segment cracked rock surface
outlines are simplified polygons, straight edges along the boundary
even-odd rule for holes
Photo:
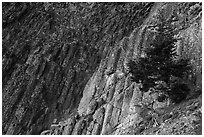
[[[202,28],[201,24],[202,18],[202,3],[70,3],[2,3],[2,10],[2,118],[2,128],[3,134],[30,134],[53,135],[116,135],[167,134],[201,134],[202,99],[199,93],[202,89],[202,59]],[[144,94],[140,89],[140,84],[131,81],[126,64],[130,59],[136,59],[141,56],[145,47],[149,45],[156,32],[151,27],[159,23],[157,17],[162,14],[165,20],[174,15],[175,21],[171,23],[179,30],[177,37],[179,38],[177,52],[179,57],[189,57],[193,66],[192,75],[188,77],[188,82],[191,86],[192,96],[196,98],[190,98],[178,105],[171,104],[170,100],[167,99],[161,103],[157,99],[160,94],[149,91]]]

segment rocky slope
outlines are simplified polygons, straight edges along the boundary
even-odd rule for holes
[[[201,34],[202,8],[201,3],[3,3],[2,42],[2,64],[3,76],[2,81],[3,85],[2,96],[3,96],[2,111],[3,122],[2,124],[3,134],[55,134],[92,135],[100,134],[104,135],[111,134],[201,134],[201,88],[202,84],[201,69],[201,59],[202,55],[201,46]],[[187,100],[178,105],[174,105],[168,100],[161,102],[157,101],[158,93],[151,93],[151,91],[144,93],[138,89],[140,85],[131,81],[126,64],[129,60],[141,56],[144,47],[148,45],[155,34],[154,27],[158,22],[158,15],[162,15],[163,19],[167,20],[173,16],[175,20],[172,23],[179,32],[177,36],[179,38],[178,47],[178,55],[182,58],[190,58],[193,67],[192,72],[186,79],[191,87],[191,94]],[[177,126],[181,127],[181,124],[183,129],[172,129]]]

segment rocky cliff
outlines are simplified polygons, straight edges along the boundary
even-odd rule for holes
[[[2,68],[3,74],[2,81],[3,85],[2,96],[2,124],[3,134],[29,134],[80,135],[135,134],[201,134],[201,114],[202,60],[202,42],[201,35],[202,7],[201,3],[3,3],[2,13],[3,17],[2,24]],[[188,99],[181,103],[176,105],[172,104],[168,99],[163,102],[157,100],[158,94],[150,91],[143,93],[139,88],[139,84],[131,81],[127,66],[127,62],[132,59],[135,59],[142,55],[144,48],[149,45],[155,34],[154,26],[158,24],[158,16],[161,15],[165,21],[171,18],[175,19],[171,23],[179,32],[176,36],[179,40],[177,44],[177,52],[180,58],[189,58],[193,67],[191,74],[186,79],[191,88],[191,94]]]

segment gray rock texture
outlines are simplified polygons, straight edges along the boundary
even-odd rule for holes
[[[106,135],[161,134],[201,134],[201,107],[202,75],[202,3],[108,3],[69,3],[2,3],[2,10],[2,118],[2,128],[3,134],[79,135]],[[172,24],[179,32],[177,36],[179,40],[177,43],[177,51],[179,58],[190,58],[191,64],[193,66],[192,73],[185,78],[191,89],[191,94],[189,100],[178,105],[172,104],[168,99],[163,102],[158,102],[157,98],[159,94],[151,91],[145,93],[140,90],[140,84],[131,81],[127,66],[127,62],[132,59],[136,59],[143,54],[143,49],[148,46],[156,33],[153,27],[158,24],[158,16],[160,15],[167,21],[172,15],[175,18]]]

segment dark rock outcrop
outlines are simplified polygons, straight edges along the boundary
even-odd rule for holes
[[[179,30],[178,37],[179,39],[177,52],[180,58],[190,58],[193,68],[192,73],[185,78],[190,87],[192,96],[197,91],[201,90],[202,55],[201,50],[201,20],[202,8],[201,3],[2,3],[2,13],[3,17],[2,24],[2,89],[2,126],[3,134],[29,134],[72,135],[127,134],[174,134],[173,130],[168,127],[177,127],[186,122],[187,127],[183,134],[190,134],[188,130],[194,131],[190,127],[199,121],[201,110],[199,101],[197,107],[182,116],[178,113],[174,114],[167,110],[172,108],[168,99],[161,102],[157,100],[159,95],[150,91],[143,93],[139,88],[140,84],[132,82],[128,73],[127,62],[131,59],[135,59],[143,54],[143,49],[148,46],[155,34],[154,27],[158,22],[157,16],[162,15],[166,21],[174,15],[175,21],[171,23]],[[171,118],[174,122],[170,122],[165,125],[167,120]],[[193,116],[194,109],[199,116]],[[176,121],[177,117],[181,118],[181,121]],[[192,132],[192,134],[197,134],[197,132]],[[196,130],[200,128],[199,125]]]

